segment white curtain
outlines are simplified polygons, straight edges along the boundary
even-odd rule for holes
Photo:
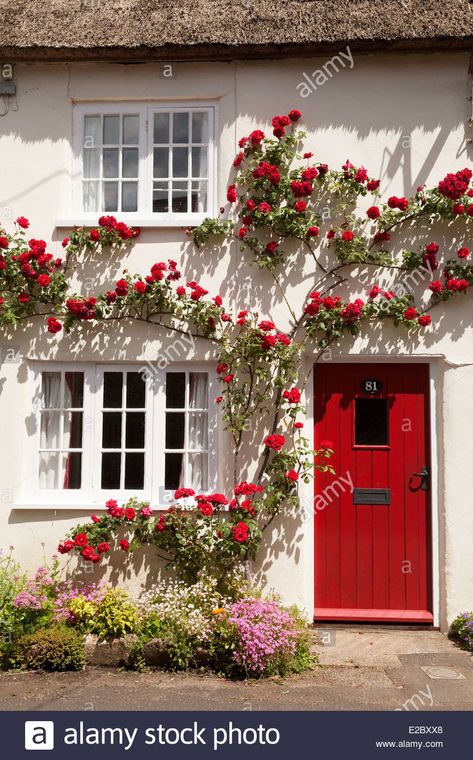
[[[61,408],[61,377],[60,373],[43,372],[42,377],[41,414],[40,445],[42,449],[60,449],[61,411],[47,411]],[[40,455],[39,484],[41,489],[59,488],[59,476],[61,468],[60,454],[46,451],[42,451]]]
[[[188,450],[207,452],[208,448],[208,396],[208,373],[190,373],[189,384],[189,417]],[[191,452],[188,456],[188,476],[189,486],[197,490],[206,490],[208,486],[207,477],[208,463],[208,453],[196,454]]]

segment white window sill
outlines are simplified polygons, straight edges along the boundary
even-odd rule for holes
[[[204,214],[182,215],[173,216],[171,215],[162,216],[155,218],[148,218],[118,213],[120,212],[110,213],[105,212],[95,214],[92,216],[81,216],[60,218],[55,221],[56,228],[71,228],[75,226],[84,226],[88,228],[94,228],[98,226],[98,220],[100,216],[104,216],[111,215],[116,217],[118,221],[126,223],[128,225],[143,228],[185,228],[191,226],[197,226],[201,224],[205,218],[211,216],[211,213]]]

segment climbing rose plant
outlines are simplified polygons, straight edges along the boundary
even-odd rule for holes
[[[468,168],[450,173],[431,189],[421,185],[411,198],[392,196],[381,203],[380,180],[348,160],[339,168],[331,168],[304,150],[299,110],[273,117],[271,137],[258,129],[241,138],[234,162],[234,177],[227,190],[227,202],[216,219],[208,219],[186,233],[197,247],[234,240],[249,263],[266,272],[273,284],[273,291],[288,310],[290,328],[282,329],[248,305],[231,315],[219,293],[212,297],[195,279],[184,279],[176,261],[157,261],[146,276],[123,272],[110,290],[96,294],[71,293],[67,275],[91,249],[111,248],[119,252],[140,234],[111,216],[102,216],[95,230],[76,227],[63,242],[65,261],[48,255],[44,241],[26,240],[27,219],[18,217],[13,235],[0,230],[0,325],[6,326],[27,318],[44,317],[49,333],[72,330],[85,320],[97,324],[118,320],[136,320],[203,337],[214,343],[221,392],[217,399],[226,427],[233,439],[235,491],[246,474],[240,455],[253,419],[262,431],[258,464],[252,487],[259,489],[238,502],[236,492],[226,503],[217,503],[207,494],[178,495],[167,512],[153,519],[148,505],[107,506],[107,514],[75,530],[61,545],[61,552],[79,551],[82,557],[97,562],[111,550],[114,537],[127,532],[117,543],[125,553],[143,543],[154,543],[185,577],[200,562],[216,556],[224,573],[236,562],[255,556],[263,531],[283,509],[298,508],[297,482],[310,480],[313,469],[327,472],[333,445],[327,440],[318,452],[312,452],[303,431],[300,378],[302,357],[308,349],[318,359],[330,344],[387,320],[412,332],[431,329],[431,309],[467,292],[473,283],[473,267],[468,246],[457,244],[453,251],[442,250],[435,240],[418,243],[422,230],[440,222],[452,227],[457,239],[471,228],[473,209],[472,171]],[[299,308],[286,294],[285,275],[289,268],[308,286]],[[370,286],[364,295],[346,298],[347,286],[359,293],[362,273],[369,273]],[[398,232],[414,241],[408,248],[395,243]],[[414,292],[426,279],[428,284],[416,303]],[[360,201],[369,196],[368,207],[360,212]],[[190,499],[192,508],[184,508],[181,499]]]

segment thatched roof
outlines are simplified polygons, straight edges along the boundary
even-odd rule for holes
[[[0,0],[0,44],[1,60],[126,60],[224,58],[258,57],[279,54],[303,54],[336,51],[348,43],[354,50],[438,48],[469,48],[473,41],[473,4],[466,0],[125,0]]]

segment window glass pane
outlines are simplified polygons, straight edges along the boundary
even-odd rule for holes
[[[122,404],[122,395],[123,373],[119,372],[104,372],[104,384],[103,407],[106,408],[121,408]]]
[[[100,175],[100,151],[97,149],[85,149],[83,157],[83,174],[84,178],[98,178]]]
[[[167,178],[169,171],[169,148],[154,148],[153,165],[153,174],[155,178]]]
[[[189,123],[189,116],[188,112],[177,112],[173,114],[173,143],[189,143],[189,131],[188,127]]]
[[[192,114],[192,143],[208,143],[209,138],[208,131],[208,112],[196,112]]]
[[[104,115],[103,124],[103,143],[106,144],[113,144],[111,145],[119,144],[120,140],[120,117],[117,115]]]
[[[184,454],[180,453],[165,453],[165,489],[174,490],[180,486],[181,482],[181,474],[183,478],[183,460]]]
[[[116,489],[120,488],[121,457],[121,453],[102,453],[101,489]]]
[[[84,121],[84,148],[90,148],[99,147],[101,144],[101,116],[85,116]]]
[[[83,412],[70,412],[64,414],[64,429],[62,445],[63,449],[74,448],[82,448],[82,442]]]
[[[172,211],[176,213],[184,213],[188,211],[187,196],[187,182],[173,182],[172,187]]]
[[[355,398],[355,445],[388,445],[389,441],[388,434],[388,400],[376,398]]]
[[[41,412],[40,439],[40,447],[44,449],[56,449],[60,448],[60,434],[61,412]]]
[[[191,372],[189,376],[189,407],[193,409],[208,409],[208,373]]]
[[[104,194],[104,211],[118,211],[118,182],[103,182]]]
[[[200,412],[198,413],[189,413],[189,439],[188,446],[189,450],[195,450],[199,451],[208,449],[208,417],[207,413]]]
[[[64,408],[81,408],[83,405],[84,373],[80,372],[65,372],[64,395]]]
[[[122,412],[105,412],[103,416],[102,443],[102,448],[113,449],[121,449],[122,422]]]
[[[208,486],[208,454],[192,454],[188,456],[188,475],[187,479],[188,483],[186,487],[190,487],[198,491],[207,490]]]
[[[104,148],[103,151],[103,177],[118,178],[119,176],[119,150],[115,148]]]
[[[172,176],[175,177],[188,177],[188,148],[173,147]]]
[[[207,177],[207,148],[199,147],[192,147],[192,177]]]
[[[139,145],[139,115],[123,115],[123,144],[128,145]]]
[[[40,452],[39,471],[39,485],[40,489],[55,489],[59,488],[60,468],[60,453],[51,454],[46,452]]]
[[[99,201],[100,190],[100,186],[99,182],[83,182],[83,209],[87,212],[91,212],[98,211],[100,206]]]
[[[123,150],[123,154],[122,161],[123,159],[122,170],[122,176],[126,178],[138,178],[138,148],[125,148]]]
[[[127,453],[125,456],[125,484],[124,482],[125,489],[136,490],[142,490],[144,486],[144,453]]]
[[[166,375],[166,407],[170,409],[177,409],[185,407],[185,373],[168,372]]]
[[[145,408],[145,393],[146,385],[144,375],[138,372],[127,372],[127,383],[126,406],[128,408]]]
[[[192,182],[191,199],[191,208],[192,212],[206,212],[208,204],[207,191],[207,181],[202,181],[200,182]]]
[[[124,212],[133,212],[137,211],[138,183],[136,182],[122,182],[122,203],[121,210]]]
[[[167,183],[154,183],[153,188],[153,212],[158,213],[167,213],[169,210],[168,191],[168,187]]]
[[[125,448],[138,449],[144,449],[145,445],[145,414],[141,412],[126,413],[126,431],[125,435],[126,439],[125,444]]]
[[[63,456],[63,462],[62,487],[68,490],[81,488],[81,474],[82,454],[78,452],[73,453],[69,453]]]
[[[168,449],[184,449],[185,441],[185,413],[176,413],[168,412],[166,415],[166,423],[165,446]]]
[[[169,143],[169,113],[165,112],[154,113],[154,144],[165,144]]]
[[[61,408],[61,400],[60,396],[61,382],[61,372],[42,372],[42,384],[41,407],[44,408]]]

